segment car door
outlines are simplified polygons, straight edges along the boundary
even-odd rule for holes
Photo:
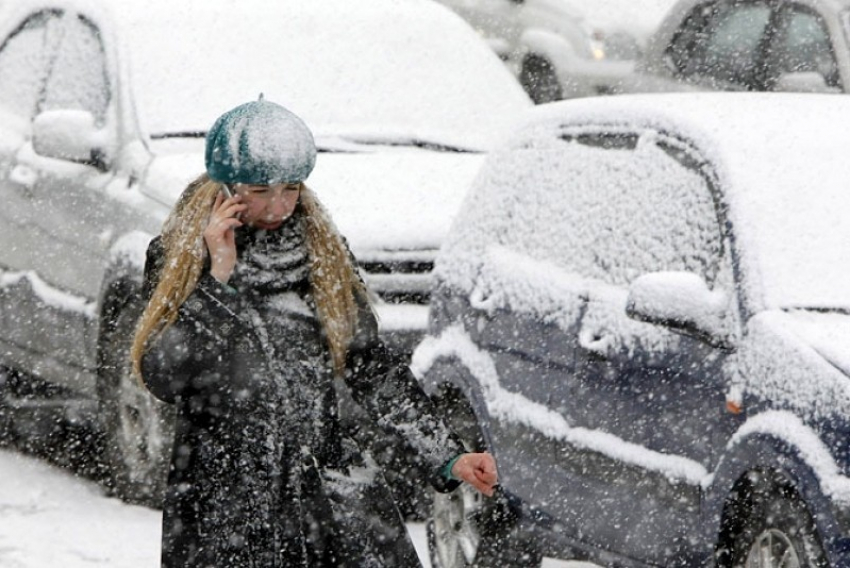
[[[30,204],[20,171],[15,169],[17,154],[31,136],[31,122],[35,115],[57,45],[60,12],[44,10],[32,14],[22,20],[0,44],[0,147],[0,186],[4,202],[0,210],[0,237],[4,243],[14,243],[18,241],[20,220],[23,211],[29,211]],[[20,270],[28,267],[28,255],[24,247],[5,246],[0,248],[0,267],[4,270]]]
[[[30,332],[29,323],[36,307],[32,284],[26,278],[32,268],[32,251],[29,245],[29,221],[33,216],[31,185],[32,178],[26,169],[18,167],[18,155],[31,143],[33,119],[38,110],[46,82],[61,39],[61,25],[62,11],[43,9],[31,13],[12,26],[9,33],[0,44],[0,191],[3,201],[0,213],[0,268],[5,276],[4,286],[0,288],[0,337],[3,343],[3,361],[8,365],[38,343]]]
[[[600,193],[609,184],[628,187],[630,191],[613,196],[607,207],[598,211],[596,222],[599,238],[593,246],[605,271],[591,292],[579,326],[579,370],[570,395],[582,402],[569,417],[574,424],[595,432],[599,447],[564,447],[561,453],[592,465],[605,486],[599,495],[599,515],[593,539],[608,549],[663,565],[675,558],[687,558],[697,545],[691,537],[699,527],[702,484],[716,465],[725,442],[740,423],[740,417],[726,408],[733,377],[728,375],[729,346],[676,332],[665,326],[633,320],[626,313],[629,285],[645,274],[684,272],[697,275],[714,291],[724,290],[730,333],[735,333],[737,312],[730,244],[722,228],[726,225],[717,206],[722,203],[714,185],[709,163],[685,142],[667,135],[656,134],[638,145],[623,178],[599,171]]]
[[[15,331],[17,344],[26,352],[29,360],[21,362],[30,368],[42,365],[68,365],[69,387],[77,388],[75,371],[92,367],[92,336],[95,328],[94,305],[105,269],[107,252],[116,231],[127,227],[126,205],[108,197],[106,187],[114,177],[113,172],[95,159],[80,160],[38,154],[31,137],[19,147],[11,163],[11,179],[17,203],[11,221],[18,242],[25,243],[26,253],[13,264],[14,269],[26,271],[34,285],[27,288],[33,295],[17,308]],[[50,60],[50,67],[35,105],[35,121],[46,111],[69,110],[90,112],[106,140],[117,135],[106,54],[100,31],[92,21],[69,10],[58,19],[58,48]]]

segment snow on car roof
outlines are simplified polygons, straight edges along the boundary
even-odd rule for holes
[[[342,0],[278,1],[184,0],[177,3],[166,0],[129,3],[115,11],[122,40],[130,51],[139,115],[145,130],[152,134],[206,129],[220,112],[264,94],[266,99],[282,104],[303,118],[318,136],[344,134],[423,138],[483,149],[507,118],[531,104],[519,85],[472,29],[445,8],[426,0],[371,0],[363,4]]]
[[[845,124],[850,113],[850,99],[841,96],[767,93],[692,93],[678,94],[621,96],[569,101],[533,108],[510,139],[515,147],[541,127],[601,125],[645,131],[660,131],[686,138],[713,166],[726,202],[745,279],[745,298],[753,310],[774,307],[819,307],[850,308],[850,288],[847,284],[850,261],[850,223],[847,213],[850,202],[850,161],[845,157],[850,144],[850,131]],[[477,184],[494,183],[480,174]],[[526,168],[547,168],[546,164],[534,163]],[[452,266],[443,266],[441,272],[452,271]],[[455,226],[468,222],[460,217]]]

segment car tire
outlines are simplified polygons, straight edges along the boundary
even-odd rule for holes
[[[531,542],[518,533],[517,518],[505,493],[499,486],[493,498],[485,497],[472,487],[465,483],[451,493],[432,492],[431,516],[426,525],[430,561],[434,568],[462,568],[475,566],[488,567],[497,566],[507,568],[529,568],[541,566],[542,556]],[[474,414],[467,403],[453,393],[448,396],[436,398],[436,402],[448,419],[454,431],[464,438],[466,447],[479,451],[484,451],[483,438],[475,421]]]
[[[563,96],[563,92],[552,64],[545,58],[535,55],[528,55],[523,60],[519,76],[519,81],[534,103],[541,104],[561,100]]]
[[[766,472],[751,472],[735,503],[727,508],[728,521],[725,540],[729,548],[719,547],[718,566],[730,566],[734,568],[817,568],[829,566],[813,517],[804,502],[790,484]]]
[[[10,446],[14,441],[14,434],[12,409],[9,403],[9,392],[11,389],[11,371],[4,367],[0,367],[0,447]]]
[[[109,486],[113,494],[126,501],[156,507],[161,506],[167,480],[167,473],[174,433],[175,413],[173,407],[158,400],[147,391],[133,372],[129,352],[136,323],[143,309],[141,302],[131,301],[117,313],[112,329],[101,343],[102,354],[98,377],[99,410],[104,434],[103,461],[108,473]]]

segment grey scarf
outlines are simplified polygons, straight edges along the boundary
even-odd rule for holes
[[[272,293],[294,290],[305,290],[309,285],[309,254],[305,239],[306,223],[303,214],[297,211],[276,231],[254,230],[237,231],[237,248],[239,252],[239,261],[234,271],[234,285],[241,290],[252,291],[262,295]]]

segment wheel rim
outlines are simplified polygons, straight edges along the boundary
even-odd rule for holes
[[[116,442],[123,461],[126,465],[127,474],[131,481],[144,482],[152,477],[159,469],[159,463],[163,452],[164,436],[156,401],[150,394],[142,389],[128,369],[121,369],[117,397],[118,428]]]
[[[104,389],[100,403],[104,405],[104,415],[111,417],[107,422],[110,452],[114,478],[119,485],[119,491],[128,499],[143,499],[156,494],[162,481],[164,460],[168,458],[166,451],[171,442],[170,413],[165,405],[156,400],[139,382],[132,369],[130,358],[130,340],[139,312],[131,306],[121,312],[107,347],[109,359],[105,368],[102,385]]]
[[[792,542],[784,532],[776,529],[769,529],[758,536],[751,547],[746,560],[745,568],[800,568],[801,564],[798,554]]]
[[[450,568],[471,565],[476,558],[481,538],[477,522],[477,514],[481,511],[483,504],[480,493],[467,484],[462,484],[458,490],[448,494],[435,494],[433,502],[433,518],[436,550],[442,568]]]

